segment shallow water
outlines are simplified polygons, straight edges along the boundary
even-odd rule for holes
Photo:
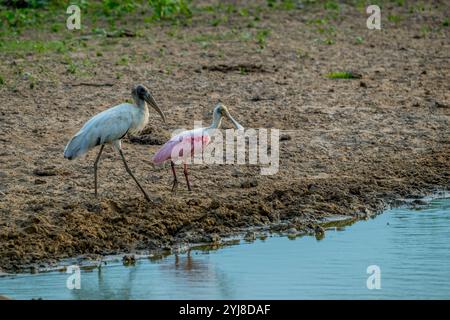
[[[120,263],[112,263],[100,270],[81,271],[81,289],[69,290],[66,285],[68,274],[61,272],[32,275],[9,276],[0,278],[0,293],[16,299],[42,298],[47,299],[313,299],[408,299],[421,298],[450,299],[450,199],[437,199],[421,210],[399,209],[389,210],[374,219],[357,222],[343,231],[333,230],[327,231],[325,238],[319,241],[309,236],[290,240],[286,237],[274,237],[224,248],[216,251],[192,251],[189,255],[169,256],[157,261],[139,260],[134,267],[125,267]],[[374,264],[380,268],[380,289],[369,290],[367,286],[367,267]]]

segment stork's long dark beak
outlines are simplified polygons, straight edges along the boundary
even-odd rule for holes
[[[164,114],[163,112],[157,104],[156,102],[150,93],[147,92],[144,97],[145,101],[155,109],[162,118],[164,123],[166,123],[166,119]]]

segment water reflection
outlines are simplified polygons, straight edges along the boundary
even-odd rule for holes
[[[100,270],[82,271],[81,290],[68,290],[65,285],[68,275],[64,273],[54,273],[35,275],[23,275],[0,278],[0,293],[14,298],[25,299],[41,297],[45,299],[250,299],[306,299],[311,298],[332,299],[336,298],[351,299],[427,298],[450,299],[450,199],[433,201],[431,205],[421,210],[396,209],[390,210],[374,219],[359,222],[347,227],[344,232],[328,230],[325,239],[319,241],[310,236],[290,240],[285,237],[271,237],[266,240],[226,247],[215,250],[194,250],[178,255],[161,255],[158,259],[138,260],[135,266],[125,267],[119,262],[110,264]],[[381,269],[381,290],[368,290],[366,286],[367,275],[366,270],[369,265],[378,265]]]

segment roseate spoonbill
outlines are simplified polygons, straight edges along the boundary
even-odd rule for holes
[[[110,108],[96,115],[86,122],[79,132],[74,135],[65,148],[64,153],[64,157],[70,160],[74,159],[84,154],[96,146],[100,145],[100,149],[94,163],[94,173],[95,195],[97,197],[97,167],[105,144],[111,144],[119,153],[123,161],[126,171],[133,179],[147,200],[151,201],[147,194],[133,174],[128,165],[121,148],[121,140],[127,133],[132,134],[137,134],[148,124],[149,114],[147,103],[157,111],[165,124],[165,115],[155,101],[150,92],[144,85],[138,85],[133,88],[131,92],[135,104],[124,103]]]
[[[213,120],[211,126],[207,127],[184,131],[173,137],[160,148],[153,158],[153,162],[158,165],[170,159],[172,172],[174,179],[173,181],[172,192],[176,189],[178,182],[174,164],[172,157],[172,153],[181,150],[177,155],[182,158],[191,156],[198,152],[203,152],[203,148],[210,143],[211,139],[210,135],[211,130],[220,128],[223,117],[227,117],[237,129],[244,129],[230,114],[226,106],[220,103],[214,108],[213,115]],[[188,176],[187,165],[184,161],[184,175],[186,179],[188,190],[191,191],[191,188]],[[183,156],[183,150],[190,150],[192,154]],[[201,145],[201,149],[195,147],[195,146]]]

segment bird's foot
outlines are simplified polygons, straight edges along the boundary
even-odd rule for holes
[[[179,181],[175,180],[174,179],[173,184],[171,192],[175,192],[178,186],[178,182]]]
[[[145,193],[144,194],[145,199],[149,202],[153,202],[152,201],[149,196]]]

